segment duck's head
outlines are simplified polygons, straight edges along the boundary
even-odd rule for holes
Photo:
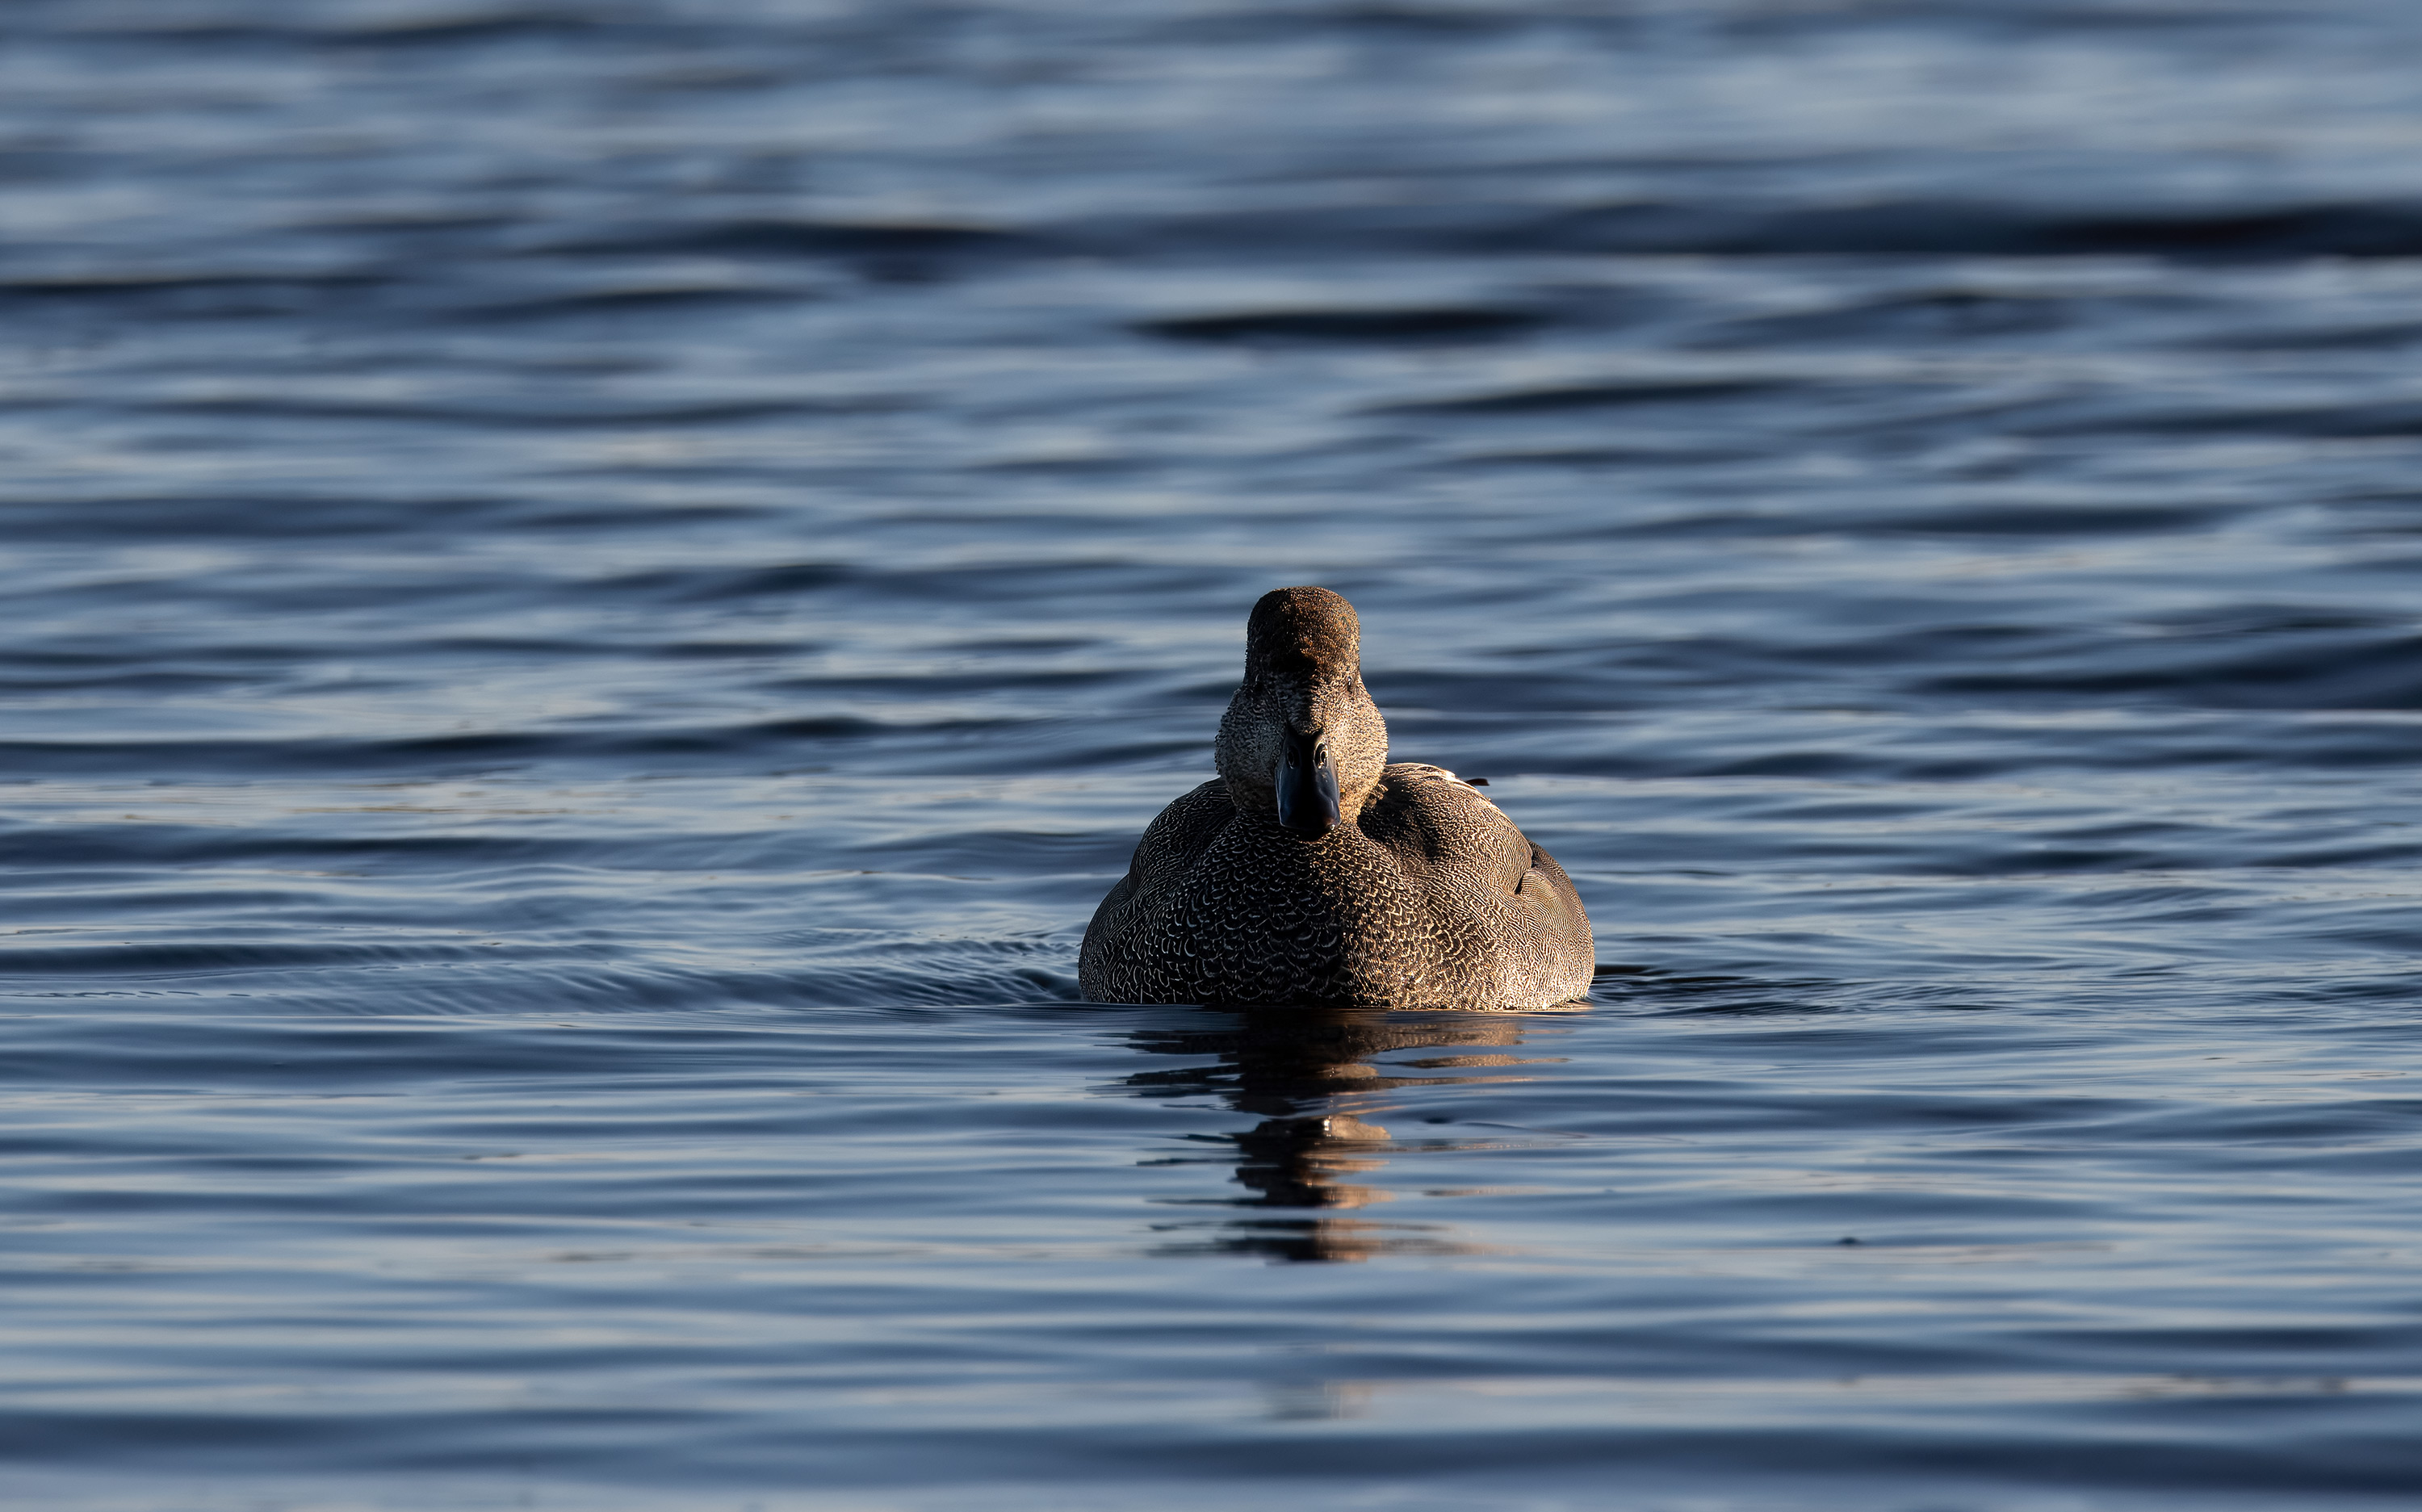
[[[1387,757],[1386,725],[1360,678],[1358,616],[1345,598],[1323,588],[1298,586],[1266,593],[1250,612],[1245,676],[1221,722],[1215,748],[1218,769],[1239,810],[1270,815],[1287,830],[1315,839],[1356,816],[1378,783]]]

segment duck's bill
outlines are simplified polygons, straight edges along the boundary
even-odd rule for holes
[[[1298,834],[1314,837],[1326,834],[1342,820],[1337,773],[1325,741],[1317,735],[1307,735],[1288,731],[1276,779],[1278,817],[1282,827]]]

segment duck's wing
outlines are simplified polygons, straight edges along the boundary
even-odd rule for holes
[[[1361,815],[1362,830],[1389,850],[1408,874],[1435,882],[1442,877],[1480,887],[1486,896],[1502,899],[1515,895],[1529,867],[1533,847],[1519,830],[1487,797],[1446,769],[1426,764],[1398,763],[1385,767],[1381,786]]]
[[[1173,801],[1148,826],[1133,853],[1128,871],[1103,900],[1089,925],[1080,952],[1080,988],[1094,1000],[1134,1000],[1130,965],[1123,960],[1125,946],[1157,913],[1171,886],[1188,874],[1196,859],[1236,814],[1223,781],[1215,778]]]
[[[1362,814],[1363,831],[1393,853],[1408,877],[1417,877],[1441,913],[1472,923],[1475,946],[1493,962],[1503,1000],[1515,1006],[1542,1006],[1584,995],[1594,973],[1594,944],[1586,913],[1567,874],[1545,850],[1535,845],[1486,795],[1443,768],[1419,764],[1392,764],[1383,773],[1383,791]]]

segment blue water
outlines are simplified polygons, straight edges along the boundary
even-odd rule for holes
[[[12,1505],[86,1509],[1438,1509],[1967,1512],[2405,1507],[2422,1503],[2422,9],[2394,1],[1733,0],[912,4],[903,0],[17,0],[0,25],[0,1473]],[[1350,595],[1397,754],[1470,774],[1574,874],[1599,932],[1594,1000],[1551,1014],[1355,1016],[1082,1004],[1076,943],[1148,817],[1203,776],[1254,596],[1309,581]]]

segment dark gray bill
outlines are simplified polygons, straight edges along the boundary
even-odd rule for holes
[[[1294,832],[1312,837],[1323,836],[1342,820],[1337,774],[1323,738],[1288,730],[1275,782],[1280,825]]]

